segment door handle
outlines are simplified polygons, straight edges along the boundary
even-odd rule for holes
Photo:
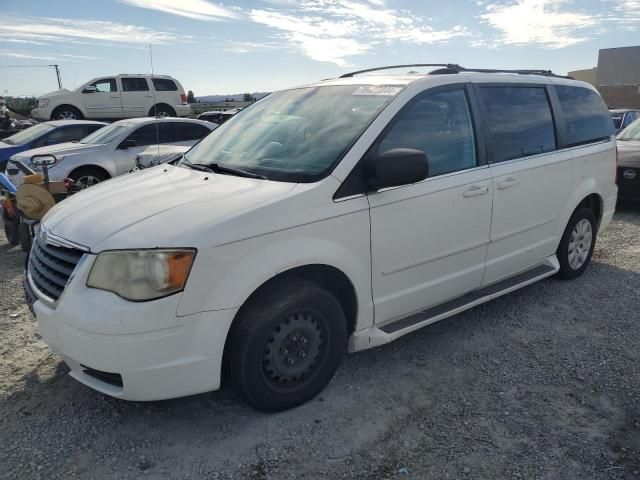
[[[154,96],[150,94],[146,94],[148,95],[145,95],[145,97],[151,98]]]
[[[519,182],[516,178],[512,177],[507,177],[506,179],[497,183],[497,185],[498,189],[502,190],[516,186]]]
[[[110,98],[120,98],[120,96],[118,95],[110,95]]]
[[[480,185],[473,185],[467,190],[463,193],[463,196],[469,198],[467,197],[472,197],[482,195],[488,193],[489,189],[489,187]]]

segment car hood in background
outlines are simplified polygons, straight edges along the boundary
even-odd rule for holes
[[[200,172],[181,167],[160,166],[150,169],[112,179],[82,191],[57,204],[45,217],[42,223],[47,230],[58,236],[87,247],[94,252],[110,249],[167,247],[176,246],[197,246],[195,240],[189,238],[190,230],[195,230],[203,225],[211,226],[221,219],[231,216],[254,205],[271,200],[292,190],[295,184]],[[199,244],[206,243],[207,239],[196,236]]]
[[[618,158],[618,165],[624,167],[640,168],[640,140],[625,141],[617,140]]]
[[[23,156],[27,159],[29,159],[35,155],[68,155],[80,153],[84,153],[102,145],[84,144],[76,142],[67,142],[62,144],[51,145],[33,149],[27,151],[27,154],[18,156],[21,160]]]
[[[71,93],[71,91],[65,88],[54,91],[50,92],[49,92],[38,97],[38,99],[43,98],[49,98],[53,96],[62,95],[66,95],[70,93]]]

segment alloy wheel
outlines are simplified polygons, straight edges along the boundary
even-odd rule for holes
[[[592,245],[593,235],[591,223],[586,219],[582,218],[575,226],[570,238],[568,248],[568,263],[573,270],[577,270],[582,267],[589,255]]]

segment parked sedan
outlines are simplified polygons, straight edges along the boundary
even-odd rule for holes
[[[0,141],[0,171],[4,171],[7,161],[11,156],[24,151],[40,147],[54,145],[66,142],[77,141],[98,130],[108,124],[103,122],[93,121],[63,120],[65,121],[52,121],[38,124],[25,129],[15,134]]]
[[[10,160],[18,160],[30,166],[33,155],[52,155],[55,159],[55,164],[49,168],[50,180],[62,180],[69,178],[74,179],[78,188],[85,188],[108,179],[128,172],[135,167],[137,155],[151,145],[171,145],[192,146],[218,126],[212,123],[193,119],[171,118],[152,118],[145,117],[118,121],[78,141],[59,145],[39,148],[13,156]],[[7,173],[14,184],[19,184],[20,173],[9,165]]]
[[[632,109],[611,109],[610,112],[615,128],[617,133],[619,133],[636,120],[640,118],[640,110]]]
[[[618,170],[617,174],[618,192],[618,197],[621,199],[640,201],[640,118],[621,132],[617,137],[618,159]]]

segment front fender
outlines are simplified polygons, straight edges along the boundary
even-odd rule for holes
[[[354,286],[359,307],[357,328],[363,328],[373,323],[373,311],[370,286],[371,277],[370,268],[369,222],[368,211],[363,210],[297,227],[199,251],[178,309],[178,315],[187,315],[201,312],[236,308],[241,307],[253,292],[270,279],[281,273],[296,267],[317,264],[331,266],[343,272],[350,280]]]

